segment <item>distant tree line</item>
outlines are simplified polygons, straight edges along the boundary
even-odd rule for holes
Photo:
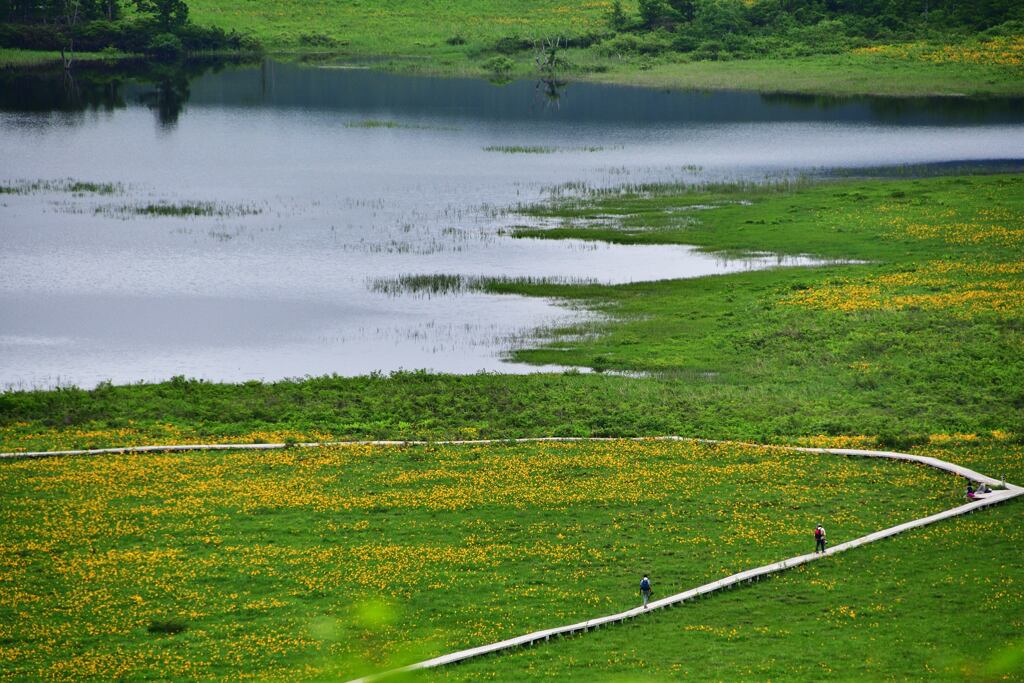
[[[149,54],[158,57],[173,58],[185,53],[217,51],[256,50],[258,46],[253,39],[234,32],[198,26],[189,21],[187,3],[182,0],[59,0],[0,0],[0,46],[44,50],[63,50],[67,49],[93,51],[108,49]]]
[[[1018,0],[757,0],[750,2],[743,0],[639,0],[639,19],[642,26],[649,29],[660,27],[683,27],[694,24],[719,31],[740,32],[766,28],[783,29],[798,25],[812,25],[826,20],[841,21],[866,34],[887,30],[899,31],[930,24],[938,27],[984,29],[1012,20],[1024,18],[1024,3]],[[621,14],[621,2],[615,2]]]
[[[1007,32],[1024,33],[1024,0],[753,0],[639,0],[636,15],[625,11],[620,0],[614,1],[608,16],[609,27],[615,36],[604,36],[599,39],[610,50],[656,53],[668,50],[696,53],[698,57],[712,59],[731,56],[792,55],[842,51],[852,46],[885,40],[906,40],[930,37],[971,34],[1004,26]]]
[[[560,45],[570,48],[592,48],[603,55],[653,55],[684,52],[692,59],[720,59],[799,56],[845,52],[853,48],[881,43],[933,39],[951,42],[988,36],[1024,34],[1024,0],[639,0],[634,8],[626,9],[621,0],[613,0],[607,15],[606,29],[566,36]],[[487,52],[509,55],[536,49],[535,41],[516,34],[499,39]]]

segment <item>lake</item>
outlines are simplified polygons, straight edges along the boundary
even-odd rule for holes
[[[137,66],[80,68],[72,78],[48,72],[0,74],[0,308],[0,389],[163,380],[175,375],[230,381],[416,369],[461,373],[557,370],[510,363],[506,353],[550,329],[585,321],[592,316],[552,301],[469,292],[430,296],[385,286],[402,276],[528,277],[613,283],[709,275],[745,269],[812,264],[813,258],[759,255],[733,260],[683,247],[626,246],[508,238],[507,228],[528,222],[515,208],[562,194],[640,183],[755,180],[850,169],[964,162],[1016,164],[1024,155],[1024,101],[1014,100],[858,98],[850,99],[659,91],[618,86],[407,77],[356,68],[299,66],[266,61],[258,64],[193,64],[181,70]]]

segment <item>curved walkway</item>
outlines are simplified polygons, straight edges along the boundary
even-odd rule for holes
[[[638,607],[618,613],[563,626],[541,630],[505,640],[447,654],[392,670],[357,679],[349,683],[369,683],[392,675],[456,663],[488,654],[534,644],[559,636],[576,634],[628,620],[656,610],[678,606],[706,595],[826,557],[877,541],[914,529],[989,507],[1023,495],[1024,488],[1003,482],[970,469],[935,458],[887,451],[777,446],[743,443],[748,446],[770,449],[781,449],[856,457],[881,458],[925,465],[992,486],[1005,487],[979,499],[945,511],[895,526],[831,547],[821,554],[809,553],[741,572],[649,603],[648,608]],[[198,444],[128,447],[84,450],[0,453],[0,459],[12,460],[51,457],[209,450],[275,450],[287,448],[289,444]],[[361,441],[300,443],[292,447],[367,445],[393,446],[438,444],[443,445],[477,445],[555,441],[570,442],[627,440],[640,441],[686,441],[704,443],[739,443],[672,436],[623,438],[545,437],[506,440],[398,441]]]

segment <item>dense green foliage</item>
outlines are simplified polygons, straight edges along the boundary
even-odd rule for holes
[[[158,59],[174,59],[186,53],[210,51],[258,51],[258,43],[238,32],[195,25],[188,20],[188,5],[182,0],[133,0],[131,6],[134,12],[127,17],[116,0],[21,2],[17,0],[0,0],[0,47],[42,51],[73,50],[92,52],[106,50],[147,54]]]
[[[122,10],[119,0],[0,0],[0,22],[28,24],[52,24],[56,23],[71,24],[101,19],[114,20],[120,17]]]
[[[994,34],[1020,33],[1024,11],[1019,3],[1003,0],[976,0],[969,2],[955,2],[951,0],[923,0],[919,2],[849,2],[841,0],[758,0],[752,3],[741,0],[639,0],[637,15],[630,15],[619,2],[613,5],[608,17],[609,28],[620,34],[614,38],[605,38],[602,48],[607,51],[658,54],[668,51],[687,53],[696,59],[748,58],[762,56],[793,56],[842,52],[874,42],[914,40],[968,34],[1001,26]]]

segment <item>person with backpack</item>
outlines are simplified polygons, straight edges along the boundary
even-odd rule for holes
[[[647,609],[647,605],[652,591],[651,583],[647,575],[644,575],[640,583],[640,590],[644,609]]]
[[[826,534],[823,527],[820,523],[814,530],[814,534],[816,546],[815,553],[821,553],[825,552],[826,546]]]

